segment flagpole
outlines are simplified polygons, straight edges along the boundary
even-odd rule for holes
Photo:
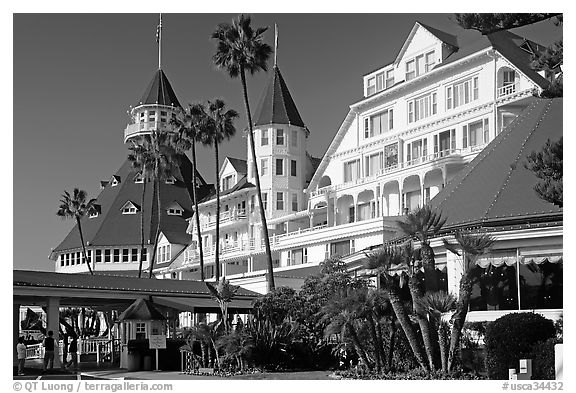
[[[277,56],[278,38],[278,33],[277,24],[275,23],[275,36],[274,53],[274,67],[278,66],[277,65]]]
[[[158,69],[161,69],[161,62],[162,42],[162,16],[161,12],[159,18],[158,33],[157,31],[158,37]]]

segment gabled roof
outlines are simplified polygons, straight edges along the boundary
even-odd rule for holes
[[[240,179],[235,185],[227,190],[219,193],[221,198],[234,192],[245,189],[253,188],[256,186],[249,182],[248,182],[246,174],[240,178]],[[205,203],[216,199],[216,191],[213,187],[207,196],[203,199],[198,202]]]
[[[129,200],[119,209],[121,210],[125,209],[127,207],[133,207],[138,211],[140,211],[141,207],[140,205],[133,202]]]
[[[306,127],[297,109],[278,67],[274,66],[272,75],[265,90],[262,95],[253,120],[255,126],[271,124],[287,124],[302,127]]]
[[[238,174],[247,174],[247,161],[245,160],[235,158],[227,157],[226,158],[234,168]]]
[[[548,139],[555,141],[562,137],[563,121],[562,99],[547,100],[532,98],[533,102],[504,130],[487,146],[437,195],[430,202],[431,207],[441,210],[447,218],[445,227],[499,226],[509,222],[523,224],[534,222],[562,220],[562,209],[539,198],[533,188],[538,180],[534,173],[524,167],[527,155],[542,148]]]
[[[149,104],[179,107],[181,106],[168,79],[162,69],[159,69],[154,75],[150,83],[138,104],[139,105]]]
[[[437,29],[422,23],[423,22],[416,22],[432,34],[441,41],[446,44],[457,48],[458,46],[457,38],[456,36],[443,31]]]
[[[114,187],[108,186],[104,188],[98,196],[96,201],[101,207],[101,216],[97,219],[90,219],[86,216],[81,222],[85,242],[89,242],[90,246],[127,246],[140,244],[140,223],[142,211],[144,215],[144,224],[145,244],[150,244],[154,242],[157,219],[156,196],[151,183],[146,183],[146,191],[142,205],[142,191],[144,184],[131,181],[125,181]],[[161,221],[160,230],[172,244],[188,244],[191,238],[186,232],[188,215],[168,215],[166,206],[175,202],[186,209],[192,207],[192,166],[187,156],[181,156],[179,162],[179,167],[176,171],[175,177],[178,181],[174,184],[159,183],[159,188],[161,204]],[[80,248],[81,244],[77,228],[75,226],[53,252],[59,252]],[[132,179],[137,172],[131,168],[131,164],[127,159],[116,174],[125,179]],[[141,205],[140,213],[130,215],[122,214],[121,208],[128,201]],[[199,199],[204,198],[211,188],[205,185],[196,188]]]
[[[145,299],[138,299],[133,303],[123,312],[118,316],[118,321],[135,320],[145,321],[160,320],[164,320],[166,319],[163,314],[159,311],[153,303]]]

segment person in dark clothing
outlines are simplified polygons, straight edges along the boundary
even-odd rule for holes
[[[48,364],[50,365],[49,369],[53,369],[54,358],[55,348],[55,341],[53,337],[53,331],[48,331],[48,335],[43,342],[43,346],[45,351],[44,358],[44,364],[43,371],[45,372],[48,368]]]
[[[78,367],[78,356],[77,351],[78,345],[77,336],[73,334],[72,339],[72,340],[69,345],[68,351],[71,356],[71,360],[67,363],[65,367],[67,368],[71,366],[72,366],[72,370],[76,371]]]

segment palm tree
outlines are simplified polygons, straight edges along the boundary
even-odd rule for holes
[[[444,238],[443,241],[446,249],[459,256],[462,256],[462,268],[463,274],[460,280],[458,300],[456,306],[456,310],[451,319],[452,325],[447,368],[449,372],[454,364],[456,353],[459,347],[462,330],[468,312],[470,299],[475,275],[479,270],[475,263],[479,257],[489,252],[495,241],[493,237],[487,234],[472,234],[459,231],[456,231],[454,236],[457,243],[453,244]]]
[[[205,283],[211,294],[213,299],[217,302],[220,308],[221,312],[222,322],[224,327],[225,333],[229,333],[228,312],[228,303],[230,303],[234,297],[239,287],[230,284],[230,282],[223,277],[215,286],[209,283]]]
[[[219,151],[218,146],[226,139],[230,139],[236,132],[233,122],[238,117],[238,113],[232,109],[226,110],[226,105],[222,99],[217,99],[212,102],[208,101],[208,105],[207,120],[204,127],[199,130],[198,138],[206,146],[213,146],[215,153],[215,170],[216,176],[215,180],[216,186],[216,202],[215,255],[215,280],[218,281],[220,277],[219,248],[220,210],[220,204]]]
[[[272,52],[271,47],[263,42],[263,35],[267,28],[252,29],[250,16],[241,15],[232,20],[232,24],[224,23],[218,25],[216,31],[212,34],[212,38],[217,40],[217,50],[213,58],[214,64],[218,67],[226,70],[231,78],[240,77],[242,85],[244,102],[248,121],[249,135],[251,154],[255,179],[264,239],[268,262],[268,282],[267,288],[269,292],[275,289],[273,270],[273,264],[266,217],[262,197],[259,174],[257,163],[253,130],[253,124],[249,105],[246,78],[246,70],[252,75],[261,70],[267,72],[267,62]]]
[[[387,294],[397,319],[401,326],[412,350],[420,366],[425,370],[429,369],[429,363],[426,362],[426,358],[419,343],[417,335],[410,320],[409,314],[405,307],[400,294],[400,288],[407,282],[409,266],[406,262],[407,258],[403,249],[398,247],[384,247],[384,248],[369,255],[365,264],[366,269],[376,269],[384,290]]]
[[[431,321],[435,326],[438,337],[442,372],[448,372],[447,362],[448,358],[448,324],[442,320],[442,315],[453,310],[456,305],[456,299],[449,293],[442,291],[436,292],[428,292],[420,300],[421,306],[427,311]]]
[[[59,208],[56,214],[63,219],[75,219],[79,233],[82,246],[84,259],[86,263],[89,271],[93,276],[93,272],[90,264],[90,260],[87,255],[81,224],[81,219],[87,214],[89,214],[93,211],[96,199],[91,199],[87,201],[87,193],[83,190],[79,190],[78,188],[74,188],[72,195],[67,191],[62,194]]]
[[[154,193],[156,194],[157,222],[153,250],[150,261],[149,279],[152,275],[160,233],[161,221],[160,181],[165,180],[173,176],[174,171],[177,166],[177,157],[178,151],[173,133],[165,131],[152,131],[150,134],[142,136],[139,140],[133,142],[133,145],[129,147],[131,153],[127,156],[131,162],[134,169],[140,170],[145,183],[148,177],[152,177],[154,186]],[[141,215],[144,216],[144,204],[142,202]],[[144,203],[144,190],[143,192],[143,201]]]
[[[201,281],[205,280],[204,271],[204,261],[202,235],[201,234],[198,202],[196,185],[196,141],[206,121],[207,116],[205,108],[200,102],[189,106],[178,113],[176,117],[171,120],[171,124],[175,127],[178,133],[178,142],[182,151],[186,151],[190,150],[192,155],[192,173],[193,171],[192,182],[194,210],[197,232],[197,241],[199,252],[199,257],[201,277]]]
[[[428,206],[424,206],[413,211],[407,214],[404,219],[397,222],[397,225],[403,234],[411,238],[420,242],[421,248],[421,256],[424,267],[425,275],[425,281],[426,289],[432,291],[438,290],[438,285],[436,277],[434,252],[430,244],[430,238],[437,236],[442,227],[446,223],[446,218],[443,218],[441,213],[434,210]]]

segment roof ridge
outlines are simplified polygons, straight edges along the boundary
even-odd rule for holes
[[[513,171],[516,170],[517,164],[520,159],[526,145],[528,141],[533,135],[540,125],[543,119],[547,114],[551,106],[552,100],[550,99],[545,107],[541,111],[538,119],[535,125],[524,140],[521,145],[517,155],[514,160],[512,164],[509,165],[509,169],[505,179],[501,186],[496,193],[492,202],[485,211],[483,215],[482,221],[485,221],[484,217],[488,215],[494,206],[500,195],[505,188],[510,179]],[[532,108],[525,114],[527,115],[536,108]],[[526,120],[527,116],[522,117],[522,123]],[[514,127],[515,129],[521,122],[517,122]],[[507,134],[508,135],[512,132],[512,128]],[[536,101],[535,106],[537,105],[538,101]]]

